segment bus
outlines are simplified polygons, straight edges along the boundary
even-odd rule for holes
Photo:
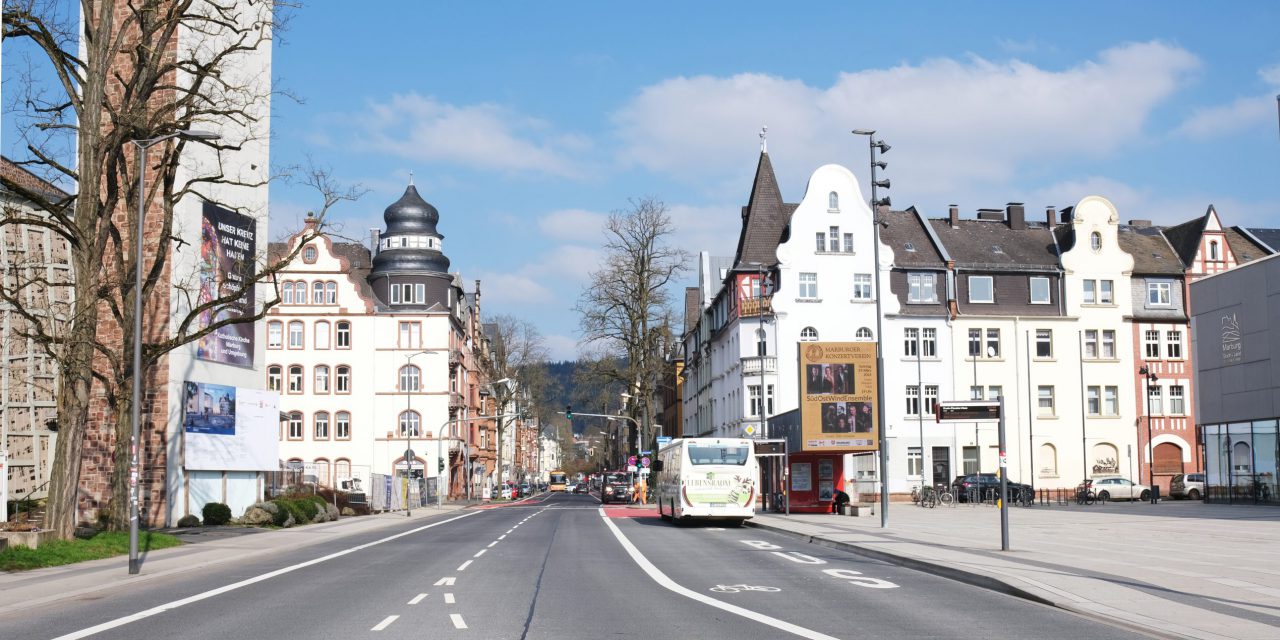
[[[672,441],[661,449],[653,466],[654,497],[661,518],[675,522],[693,520],[725,520],[739,525],[754,515],[759,473],[759,467],[752,440],[737,438],[685,438]]]
[[[567,474],[562,470],[552,470],[549,475],[549,484],[548,489],[552,492],[562,492],[566,491],[567,479]]]

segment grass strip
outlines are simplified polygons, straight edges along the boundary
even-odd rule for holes
[[[129,532],[102,532],[89,539],[53,540],[41,543],[36,550],[24,546],[10,547],[0,552],[0,571],[18,571],[69,564],[128,554],[129,547]],[[177,537],[161,533],[139,532],[139,548],[141,552],[178,546],[183,543]]]

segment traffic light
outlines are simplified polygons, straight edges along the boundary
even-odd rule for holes
[[[571,420],[573,418],[571,405],[566,405],[565,414],[566,419]]]
[[[438,471],[442,474],[445,470],[445,464],[444,460],[439,460],[438,463]]]

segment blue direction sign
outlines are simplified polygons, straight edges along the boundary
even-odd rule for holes
[[[656,438],[657,446],[660,448],[665,446],[671,442],[672,438],[667,436],[660,436]]]

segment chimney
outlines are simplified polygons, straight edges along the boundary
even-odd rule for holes
[[[958,205],[952,203],[949,207],[949,217],[950,225],[953,229],[958,227],[959,220],[959,216]]]
[[[1071,223],[1073,218],[1073,211],[1074,207],[1067,207],[1060,212],[1060,216],[1061,222],[1066,223]]]
[[[1057,223],[1057,215],[1055,207],[1051,206],[1046,207],[1046,218],[1047,226],[1051,229],[1055,227]]]
[[[1152,226],[1152,221],[1144,219],[1134,219],[1128,221],[1129,226],[1140,228],[1146,228]]]
[[[977,216],[979,220],[996,221],[1004,221],[1004,213],[1001,209],[980,208],[977,212]]]
[[[1025,211],[1024,203],[1011,203],[1006,206],[1008,225],[1011,230],[1026,230]]]
[[[377,255],[378,253],[380,237],[380,228],[369,228],[370,236],[370,251],[372,255]]]

